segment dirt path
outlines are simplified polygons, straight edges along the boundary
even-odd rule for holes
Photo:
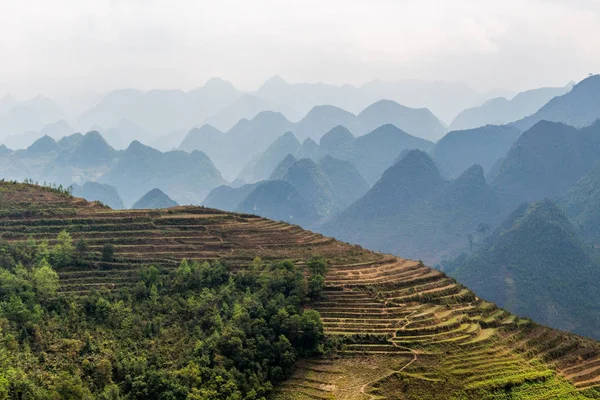
[[[369,386],[388,377],[403,371],[412,364],[418,360],[419,355],[419,351],[403,346],[398,345],[397,343],[393,341],[397,336],[397,332],[405,329],[410,322],[409,318],[417,311],[415,310],[403,318],[405,322],[403,326],[398,329],[394,331],[394,335],[390,340],[393,345],[398,348],[405,349],[411,352],[413,356],[408,362],[399,369],[391,372],[383,376],[366,383],[360,387],[360,393],[368,397],[369,400],[375,400],[380,399],[380,397],[367,393]]]

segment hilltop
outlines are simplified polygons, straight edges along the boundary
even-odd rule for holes
[[[220,367],[231,385],[241,385],[243,375],[231,376],[230,367],[243,361],[236,357],[248,343],[235,328],[250,331],[252,316],[263,313],[262,298],[249,291],[227,314],[225,309],[209,302],[217,296],[239,293],[231,286],[226,293],[221,285],[230,273],[234,287],[246,270],[248,282],[253,282],[251,270],[286,259],[294,262],[271,269],[263,281],[304,266],[309,258],[319,256],[326,261],[327,269],[321,298],[310,300],[305,307],[319,311],[324,331],[334,349],[332,354],[300,358],[290,378],[274,388],[274,399],[353,399],[373,397],[413,399],[596,398],[595,386],[600,385],[600,344],[587,339],[547,328],[511,314],[482,299],[441,272],[426,267],[422,263],[370,251],[283,223],[245,214],[229,213],[202,207],[177,207],[166,210],[114,210],[70,196],[64,191],[30,185],[0,182],[1,236],[7,246],[22,246],[47,239],[54,255],[65,249],[65,238],[55,240],[60,231],[67,231],[77,243],[84,239],[88,246],[79,262],[58,268],[57,296],[80,305],[91,315],[72,327],[65,326],[51,335],[17,339],[36,345],[47,356],[32,363],[14,362],[10,367],[27,369],[41,364],[63,372],[65,364],[86,366],[45,385],[61,394],[66,390],[111,390],[141,398],[161,393],[183,398],[189,392],[199,393],[200,398],[219,398],[208,394],[208,381],[190,380],[196,367],[208,375]],[[210,335],[193,344],[182,333],[183,325],[172,320],[173,315],[195,321],[193,315],[208,316],[216,310],[222,313],[223,335]],[[190,268],[206,286],[202,291],[181,291],[187,300],[162,304],[172,298],[169,281],[184,276]],[[113,336],[124,332],[138,313],[149,319],[139,320],[138,342],[123,338],[132,346],[127,357],[110,358],[119,342]],[[289,302],[286,309],[261,326],[265,335],[278,326],[276,320],[319,327],[312,315],[288,320],[290,311],[302,313]],[[295,355],[309,354],[309,343],[302,344],[293,337],[286,354],[295,359]],[[189,267],[181,261],[219,260],[223,266]],[[170,365],[159,375],[152,375],[153,361]],[[39,332],[45,334],[55,319],[43,317]],[[30,376],[51,379],[50,370],[41,369]],[[126,309],[136,295],[144,308]],[[72,328],[84,335],[79,343],[68,335]],[[185,355],[184,363],[172,366],[166,361]],[[202,320],[193,323],[201,333],[215,324],[202,325]],[[278,383],[286,374],[282,369],[277,378],[260,377]],[[177,313],[163,314],[163,307],[177,307]],[[86,327],[93,323],[98,329],[92,337]],[[467,177],[472,181],[482,174],[480,169]],[[147,382],[146,393],[135,382]],[[255,359],[256,353],[244,354],[243,359]],[[277,301],[288,301],[285,293]],[[215,387],[218,394],[227,388]],[[113,252],[105,251],[108,242]],[[18,354],[27,354],[18,346]]]

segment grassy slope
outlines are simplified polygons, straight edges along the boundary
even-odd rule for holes
[[[266,260],[289,259],[299,261],[316,254],[325,257],[330,263],[325,298],[314,306],[321,314],[328,335],[340,344],[340,352],[329,357],[299,363],[295,376],[276,391],[276,399],[392,399],[461,398],[580,399],[593,398],[589,388],[600,384],[600,345],[596,342],[540,326],[518,318],[480,299],[445,275],[416,262],[367,251],[293,226],[248,215],[226,213],[200,207],[181,207],[159,211],[137,210],[115,211],[30,185],[2,183],[0,187],[0,231],[3,239],[13,242],[26,240],[30,237],[52,239],[64,228],[75,238],[87,237],[98,261],[91,261],[85,269],[59,271],[61,290],[74,296],[85,294],[94,289],[116,290],[135,283],[139,265],[151,263],[166,267],[175,267],[180,259],[224,259],[232,265],[245,265],[257,255]],[[110,263],[99,262],[100,249],[108,241],[116,247],[116,259]]]

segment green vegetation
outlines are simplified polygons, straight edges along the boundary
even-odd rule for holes
[[[600,280],[600,263],[592,249],[584,243],[558,207],[550,200],[521,206],[508,218],[500,228],[487,238],[470,254],[442,264],[445,271],[485,298],[519,315],[528,317],[539,323],[589,336],[596,339],[600,338],[600,298],[595,284]]]
[[[31,240],[12,245],[7,243],[0,244],[0,398],[63,399],[262,399],[279,382],[288,376],[295,361],[300,357],[322,353],[324,344],[323,325],[317,311],[302,309],[312,296],[318,296],[323,287],[314,288],[315,274],[307,281],[301,268],[290,262],[264,263],[258,259],[247,269],[234,275],[223,264],[183,260],[175,270],[167,271],[151,266],[140,269],[137,285],[114,293],[93,291],[88,295],[73,299],[57,294],[59,283],[58,276],[51,264],[58,270],[74,266],[87,254],[85,240],[74,245],[68,232],[61,231],[54,246]],[[322,270],[324,262],[315,258],[308,264]]]
[[[2,274],[15,290],[1,294],[0,387],[13,398],[204,398],[266,398],[269,390],[276,399],[363,399],[379,395],[399,399],[443,398],[450,399],[574,399],[597,398],[600,381],[600,346],[594,341],[537,325],[484,301],[451,278],[418,262],[372,252],[284,223],[245,214],[231,214],[201,207],[179,207],[167,210],[113,210],[31,185],[0,183],[0,212],[10,217],[0,219],[7,274]],[[479,236],[495,237],[475,231],[479,220],[469,228]],[[111,257],[103,257],[103,248],[111,249]],[[408,379],[411,384],[406,391],[400,390]]]

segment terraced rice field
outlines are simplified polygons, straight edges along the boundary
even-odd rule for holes
[[[301,362],[290,380],[275,391],[274,399],[373,399],[378,398],[421,399],[427,393],[460,393],[472,398],[500,398],[508,387],[522,398],[548,399],[557,398],[585,398],[586,389],[600,385],[600,346],[596,342],[540,326],[514,316],[481,299],[446,275],[416,262],[369,251],[286,224],[250,215],[234,214],[201,207],[178,207],[166,210],[139,210],[117,211],[29,185],[0,183],[0,237],[14,243],[32,239],[53,241],[61,230],[67,230],[74,239],[88,239],[92,254],[85,267],[59,270],[61,292],[71,296],[83,295],[94,289],[118,290],[137,283],[140,265],[154,264],[165,269],[176,267],[182,258],[198,260],[220,259],[235,268],[243,268],[257,256],[265,260],[289,259],[301,263],[314,254],[326,258],[330,264],[324,298],[312,306],[321,313],[327,335],[340,344],[335,355]],[[111,242],[116,250],[114,259],[108,263],[100,260],[101,248]]]

